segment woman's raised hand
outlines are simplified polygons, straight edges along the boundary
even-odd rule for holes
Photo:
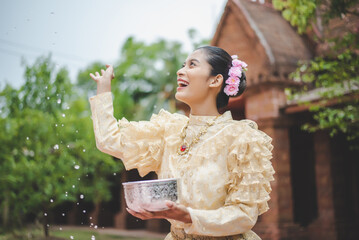
[[[111,81],[114,77],[114,71],[112,66],[107,64],[106,65],[106,70],[101,69],[101,74],[97,73],[99,72],[94,73],[96,74],[90,73],[90,77],[97,83],[97,94],[99,94],[105,92],[110,92],[111,90]]]

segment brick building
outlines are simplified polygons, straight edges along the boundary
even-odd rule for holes
[[[299,129],[302,124],[312,118],[306,108],[287,102],[284,89],[292,84],[288,76],[297,66],[298,60],[307,60],[313,57],[313,48],[309,40],[302,37],[282,17],[280,13],[272,8],[271,4],[261,4],[247,0],[228,0],[221,19],[210,45],[226,49],[230,54],[236,54],[250,66],[247,75],[247,89],[241,97],[231,100],[228,107],[235,119],[247,118],[256,121],[260,129],[272,137],[274,146],[272,162],[276,172],[269,204],[271,210],[260,216],[254,229],[263,239],[280,240],[289,239],[342,240],[359,239],[359,168],[358,153],[350,152],[344,136],[330,138],[327,132],[306,133]],[[147,229],[152,231],[165,232],[170,228],[166,220],[156,220],[142,221],[134,218],[126,212],[122,186],[119,184],[113,191],[115,199],[108,203],[89,207],[92,223],[102,226],[109,226],[121,229]],[[82,223],[89,224],[88,219],[81,219],[82,214],[75,205],[68,216],[67,223],[76,224]],[[116,181],[123,182],[141,179],[134,169],[119,176]],[[155,177],[150,174],[145,178],[150,179]]]
[[[276,180],[273,184],[269,211],[260,217],[254,229],[263,239],[359,239],[358,227],[359,223],[359,163],[357,153],[349,151],[345,138],[341,135],[331,139],[328,133],[318,132],[311,134],[300,130],[300,126],[306,121],[312,119],[307,109],[293,104],[288,104],[283,90],[293,84],[287,76],[297,67],[297,61],[312,59],[313,51],[309,40],[298,35],[288,22],[284,20],[279,12],[273,9],[272,4],[261,4],[247,0],[229,0],[227,4],[211,44],[225,49],[231,54],[236,54],[248,63],[249,67],[247,78],[248,87],[243,95],[229,104],[229,108],[238,119],[245,118],[255,120],[261,129],[272,137],[274,147],[272,163],[276,171]]]

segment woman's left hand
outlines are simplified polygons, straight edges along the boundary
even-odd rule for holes
[[[154,219],[171,219],[184,222],[185,223],[192,223],[192,221],[189,213],[185,206],[171,201],[166,201],[166,205],[170,208],[168,210],[152,212],[144,210],[140,212],[136,212],[130,209],[126,208],[129,213],[134,216],[143,220]]]

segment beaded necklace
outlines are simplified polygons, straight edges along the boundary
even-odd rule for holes
[[[188,127],[189,123],[189,120],[188,120],[186,125],[182,130],[180,135],[182,140],[182,144],[181,145],[178,149],[177,153],[179,154],[177,155],[184,155],[188,153],[191,147],[195,144],[199,142],[201,136],[205,134],[210,126],[214,125],[216,120],[223,115],[218,115],[212,120],[207,122],[206,124],[194,138],[193,141],[189,144],[187,143],[185,139],[186,137],[186,131]]]

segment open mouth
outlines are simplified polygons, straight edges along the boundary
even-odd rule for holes
[[[178,79],[177,83],[178,81],[178,86],[181,87],[186,87],[190,84],[188,82],[182,79]]]

